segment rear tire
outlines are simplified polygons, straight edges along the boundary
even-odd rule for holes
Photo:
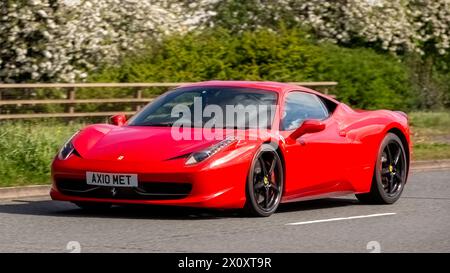
[[[103,211],[108,209],[111,208],[112,205],[108,203],[104,203],[86,202],[74,202],[74,204],[78,206],[80,208],[86,211]]]
[[[361,194],[356,194],[357,199],[362,203],[377,204],[393,204],[400,198],[405,184],[408,171],[408,164],[404,147],[402,142],[398,136],[392,133],[388,133],[383,140],[379,149],[372,180],[370,192]]]
[[[276,150],[271,145],[263,144],[256,154],[253,160],[249,171],[246,188],[246,203],[244,209],[248,215],[259,217],[267,217],[274,213],[280,204],[284,186],[283,169],[282,162]]]

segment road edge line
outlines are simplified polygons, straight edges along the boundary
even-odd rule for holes
[[[350,220],[368,218],[386,216],[396,215],[398,213],[393,212],[390,212],[386,213],[381,213],[365,215],[361,215],[355,216],[345,217],[331,218],[325,219],[313,220],[298,222],[286,223],[285,225],[295,226],[298,225],[303,225],[321,223],[332,222],[337,221]]]

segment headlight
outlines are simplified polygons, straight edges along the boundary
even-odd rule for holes
[[[190,165],[198,163],[210,157],[222,149],[228,146],[237,140],[234,138],[225,138],[227,139],[223,140],[216,144],[211,146],[208,148],[201,151],[192,153],[188,158],[185,164]]]
[[[60,150],[58,154],[58,158],[61,160],[66,160],[74,151],[75,150],[73,145],[72,140],[74,137],[78,132],[73,135],[73,136],[69,138]]]

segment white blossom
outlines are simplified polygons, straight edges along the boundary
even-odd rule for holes
[[[370,43],[376,44],[383,49],[396,53],[407,52],[448,54],[450,41],[450,0],[312,0],[247,0],[246,4],[251,6],[256,11],[246,17],[251,26],[236,25],[227,27],[240,31],[248,27],[255,29],[263,27],[273,28],[278,26],[273,23],[274,19],[281,18],[294,21],[310,28],[320,40],[344,44],[352,43],[354,39]],[[212,16],[205,20],[210,25],[220,22],[221,18]],[[231,1],[224,0],[211,5],[213,10]],[[243,15],[236,12],[235,17]]]
[[[60,81],[71,82],[85,79],[89,70],[102,64],[114,62],[124,53],[144,47],[147,40],[160,39],[161,35],[179,31],[186,31],[192,29],[197,21],[191,19],[207,13],[202,8],[201,2],[195,1],[190,5],[196,8],[191,14],[184,1],[164,0],[43,0],[11,1],[5,0],[0,2],[0,82],[17,82],[31,79],[35,81]]]
[[[0,5],[0,82],[35,81],[74,81],[86,79],[89,71],[103,64],[115,63],[122,54],[145,47],[147,41],[160,40],[162,36],[176,32],[185,32],[193,29],[213,26],[221,17],[217,7],[231,1],[229,0],[81,0],[1,0]],[[450,0],[251,0],[241,1],[252,6],[246,13],[246,21],[231,27],[238,30],[265,28],[275,29],[277,21],[288,20],[308,27],[320,40],[342,44],[352,44],[355,40],[361,41],[393,53],[414,52],[421,55],[434,54],[448,54],[450,50]],[[231,13],[236,17],[243,15],[241,10]]]

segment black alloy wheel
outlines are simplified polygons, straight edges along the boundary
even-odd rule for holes
[[[247,199],[246,208],[250,215],[267,217],[276,211],[280,203],[283,191],[283,169],[282,162],[276,150],[270,145],[264,144],[256,154],[250,168],[247,184]]]
[[[358,194],[355,196],[361,201],[366,203],[387,204],[391,204],[397,201],[400,197],[407,179],[408,169],[408,164],[404,146],[402,142],[398,136],[392,133],[388,133],[383,140],[380,146],[379,152],[375,168],[370,193]]]

